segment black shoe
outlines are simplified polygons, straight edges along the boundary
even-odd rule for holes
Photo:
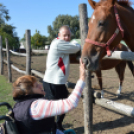
[[[62,132],[65,131],[65,130],[61,124],[57,124],[57,129],[61,130]]]

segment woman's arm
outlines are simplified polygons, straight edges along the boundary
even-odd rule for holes
[[[78,103],[79,100],[83,89],[85,85],[85,82],[81,80],[79,80],[76,85],[75,88],[69,97],[66,99],[54,101],[44,100],[46,99],[40,99],[36,101],[33,102],[31,106],[30,113],[32,117],[34,120],[38,120],[49,117],[57,115],[60,115],[67,112],[76,107],[77,107]]]
[[[79,80],[76,85],[75,88],[69,97],[66,99],[54,101],[49,101],[44,99],[40,99],[36,101],[33,102],[30,109],[30,113],[32,117],[34,120],[38,120],[49,117],[57,115],[60,115],[69,111],[77,106],[82,92],[85,85],[85,82],[84,81],[86,76],[85,72],[84,65],[81,60],[80,58],[80,76]]]

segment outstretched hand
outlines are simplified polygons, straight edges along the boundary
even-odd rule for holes
[[[81,57],[79,61],[80,63],[80,68],[79,66],[80,70],[80,80],[84,81],[86,77],[86,72],[85,71],[84,64],[81,59]]]

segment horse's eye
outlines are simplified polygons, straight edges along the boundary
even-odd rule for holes
[[[104,21],[99,21],[98,26],[104,26]]]

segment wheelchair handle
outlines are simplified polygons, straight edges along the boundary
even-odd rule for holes
[[[8,110],[12,110],[12,108],[10,104],[6,102],[2,102],[1,104],[0,102],[0,106],[6,106]]]
[[[12,119],[7,116],[3,115],[1,117],[0,115],[0,120],[12,121]]]

